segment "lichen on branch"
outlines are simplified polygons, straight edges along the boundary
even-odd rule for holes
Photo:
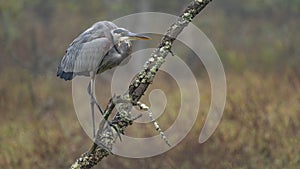
[[[133,106],[137,106],[141,97],[142,97],[150,84],[152,83],[155,76],[162,64],[164,63],[167,56],[171,51],[172,45],[174,41],[177,37],[188,24],[192,21],[194,17],[200,13],[211,0],[193,0],[185,9],[181,15],[177,19],[169,28],[166,32],[157,48],[153,52],[148,60],[144,65],[144,67],[135,77],[132,81],[130,85],[128,90],[123,95],[119,96],[113,96],[110,100],[104,112],[104,117],[100,123],[95,140],[95,141],[89,151],[83,154],[72,164],[71,169],[86,169],[91,168],[101,161],[102,159],[110,154],[112,147],[118,137],[120,133],[123,134],[127,126],[131,125],[137,117],[131,117],[131,110]],[[115,126],[113,127],[109,126],[107,122],[108,118],[116,107],[118,107],[117,113],[114,116],[110,125]]]

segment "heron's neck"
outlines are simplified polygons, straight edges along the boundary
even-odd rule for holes
[[[119,43],[117,38],[114,37],[112,33],[110,33],[111,41],[112,41],[114,46],[118,44]]]
[[[118,39],[115,38],[111,32],[110,34],[111,40],[113,43],[113,47],[116,51],[116,52],[120,54],[121,53],[119,49],[118,50],[119,43]]]
[[[126,53],[129,47],[130,49],[131,45],[131,44],[130,40],[121,40],[123,41],[118,41],[114,46],[117,52],[120,54]]]
[[[114,47],[117,52],[117,53],[121,54],[121,51],[119,49],[119,43],[117,43],[112,47]]]

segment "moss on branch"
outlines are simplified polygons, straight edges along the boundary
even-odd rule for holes
[[[163,63],[164,63],[167,56],[171,51],[172,45],[174,41],[181,32],[193,19],[211,0],[194,0],[189,4],[183,12],[177,19],[174,24],[170,26],[157,48],[151,55],[150,59],[146,62],[142,71],[138,73],[132,81],[127,92],[121,96],[115,96],[111,98],[104,112],[104,118],[100,124],[98,130],[95,142],[92,146],[89,151],[83,154],[72,164],[71,169],[86,169],[91,168],[101,161],[102,159],[110,154],[112,147],[115,141],[118,137],[120,133],[124,133],[125,128],[129,125],[131,125],[136,118],[132,118],[130,113],[133,106],[137,105],[140,99],[144,94],[148,87],[152,82],[156,74]],[[108,125],[106,121],[114,109],[118,105],[118,111],[112,120],[112,124],[116,127],[113,129]]]

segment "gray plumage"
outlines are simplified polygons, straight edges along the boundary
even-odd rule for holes
[[[151,39],[143,35],[133,33],[123,28],[118,28],[114,23],[106,21],[102,21],[96,23],[78,36],[69,46],[64,56],[60,62],[58,66],[57,72],[57,76],[63,79],[68,80],[72,80],[75,76],[79,75],[90,76],[91,80],[88,86],[88,93],[90,96],[92,118],[93,134],[95,136],[94,108],[95,103],[102,115],[103,114],[102,110],[94,95],[95,75],[103,72],[114,67],[119,65],[123,60],[129,56],[132,50],[131,40],[136,40],[140,39],[144,40]]]
[[[69,46],[67,50],[58,67],[57,76],[66,80],[71,80],[77,75],[82,75],[89,76],[91,72],[95,72],[95,74],[103,72],[108,69],[110,69],[120,64],[125,58],[129,56],[132,50],[131,42],[129,40],[121,41],[114,39],[114,37],[111,33],[112,30],[117,30],[118,28],[114,23],[106,21],[102,21],[96,23],[91,27],[78,36]],[[119,29],[123,30],[122,28]]]

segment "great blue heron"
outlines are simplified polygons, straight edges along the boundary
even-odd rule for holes
[[[151,38],[140,34],[133,33],[123,28],[117,27],[114,23],[107,21],[101,21],[94,24],[89,28],[78,36],[69,46],[67,50],[58,67],[57,76],[66,80],[71,80],[78,75],[89,76],[91,79],[88,86],[88,92],[90,96],[91,109],[92,115],[93,134],[95,138],[94,107],[95,103],[101,113],[104,114],[96,99],[94,93],[95,75],[101,73],[118,65],[126,58],[130,55],[132,49],[131,40],[147,40]]]

